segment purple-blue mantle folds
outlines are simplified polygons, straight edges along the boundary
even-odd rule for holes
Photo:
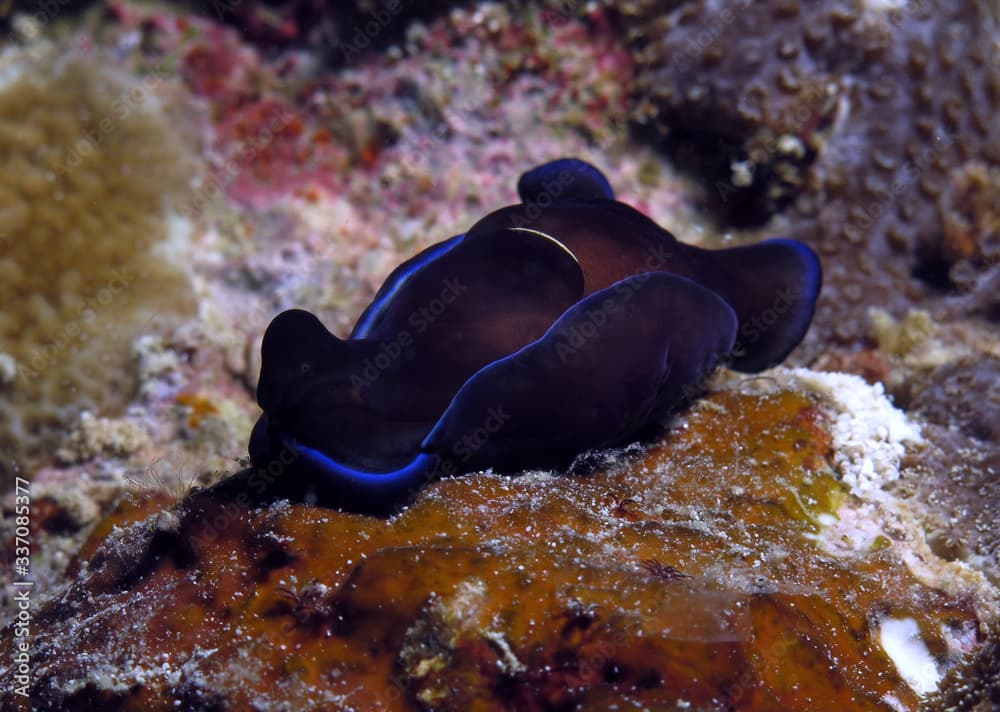
[[[522,202],[490,213],[464,233],[429,247],[393,271],[345,341],[334,336],[309,312],[291,309],[276,316],[264,335],[257,399],[264,412],[253,431],[249,447],[253,469],[244,482],[327,504],[362,511],[378,511],[398,505],[429,479],[490,468],[503,472],[567,466],[582,451],[623,444],[660,425],[667,415],[700,393],[703,380],[719,365],[754,373],[780,362],[800,342],[810,324],[822,281],[819,259],[811,249],[795,240],[775,239],[732,249],[708,250],[684,244],[637,210],[616,200],[607,179],[594,167],[576,159],[559,159],[527,171],[517,183]]]

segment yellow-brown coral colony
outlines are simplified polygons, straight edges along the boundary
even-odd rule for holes
[[[0,69],[0,305],[0,349],[10,367],[0,386],[0,472],[8,476],[15,463],[38,462],[57,445],[56,431],[82,410],[109,411],[130,401],[136,380],[131,355],[132,339],[170,322],[172,315],[192,313],[193,305],[186,277],[163,250],[156,249],[168,237],[167,200],[186,184],[183,143],[157,106],[153,80],[127,79],[107,63],[40,51],[35,61],[4,54],[6,73]]]

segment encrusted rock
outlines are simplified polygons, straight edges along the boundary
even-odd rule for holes
[[[407,510],[388,521],[284,502],[264,506],[204,491],[163,512],[152,501],[137,510],[122,509],[97,529],[77,560],[73,585],[36,612],[32,698],[39,709],[135,709],[291,707],[298,709],[430,710],[661,707],[769,709],[915,710],[922,692],[936,689],[942,675],[978,649],[995,614],[996,591],[967,565],[941,560],[929,550],[911,513],[883,488],[899,476],[899,458],[920,433],[873,388],[854,377],[777,370],[766,378],[734,383],[678,419],[662,443],[582,460],[575,474],[475,475],[434,483]],[[9,637],[0,660],[9,660]]]

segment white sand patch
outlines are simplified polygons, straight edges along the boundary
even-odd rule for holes
[[[894,619],[886,618],[881,621],[880,630],[880,642],[884,650],[892,660],[901,676],[914,691],[922,695],[928,694],[937,690],[942,674],[921,636],[917,623],[911,618]]]
[[[922,446],[924,442],[918,424],[892,405],[880,384],[870,385],[855,375],[778,367],[742,386],[742,390],[754,390],[769,382],[764,389],[787,388],[814,394],[821,399],[832,422],[830,429],[833,440],[833,460],[843,482],[849,486],[852,494],[833,515],[822,516],[819,521],[823,528],[811,537],[828,554],[847,557],[867,554],[875,547],[890,546],[915,578],[927,587],[940,589],[951,595],[972,595],[976,601],[977,615],[981,621],[994,621],[1000,613],[1000,596],[981,571],[962,561],[946,561],[937,556],[928,545],[923,520],[924,512],[917,503],[903,499],[885,486],[900,478],[901,459],[908,449]],[[955,639],[953,652],[959,654],[970,649],[970,643]]]
[[[845,482],[857,495],[899,478],[899,465],[907,444],[915,445],[923,442],[919,425],[909,420],[903,412],[895,408],[886,396],[881,384],[870,385],[859,377],[850,374],[817,372],[806,369],[776,369],[775,376],[791,385],[817,394],[831,406],[835,419],[831,431],[834,440],[835,462]]]
[[[866,10],[877,12],[885,12],[893,10],[905,10],[908,4],[908,0],[867,0],[864,4]]]

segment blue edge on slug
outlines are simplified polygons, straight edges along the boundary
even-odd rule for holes
[[[403,286],[409,277],[434,260],[448,252],[459,244],[466,234],[461,234],[429,248],[421,255],[415,259],[409,269],[399,275],[389,283],[383,286],[378,297],[365,311],[360,318],[349,338],[366,338],[384,313],[387,305]]]
[[[610,200],[615,200],[614,191],[604,175],[595,167],[575,159],[559,159],[539,166],[525,173],[518,182],[518,190],[524,202],[532,202],[543,196],[551,197],[558,193],[567,175],[573,180],[586,185],[595,195]],[[461,234],[431,247],[414,259],[409,268],[384,285],[374,301],[359,318],[350,338],[366,338],[384,313],[387,305],[403,286],[409,277],[431,262],[445,254],[458,245],[466,235]]]
[[[309,466],[327,484],[341,489],[344,485],[354,488],[353,495],[372,500],[396,500],[408,490],[413,490],[436,474],[441,464],[441,456],[426,452],[454,403],[442,415],[437,424],[421,443],[421,450],[409,464],[396,470],[384,472],[372,472],[356,469],[335,460],[317,449],[305,445],[285,435],[280,439],[301,462]],[[384,317],[389,304],[412,275],[455,248],[466,236],[461,234],[432,247],[413,259],[406,269],[391,277],[359,319],[349,338],[367,338]],[[586,183],[593,194],[614,200],[613,190],[602,173],[589,165],[573,159],[564,159],[546,164],[524,174],[517,187],[524,202],[532,202],[540,196],[548,193],[555,177],[569,170],[580,183]],[[807,257],[808,273],[804,283],[818,293],[821,281],[821,267],[813,252],[796,240],[778,239],[773,241],[787,243]],[[485,366],[483,371],[496,367],[532,345],[528,344],[518,351]],[[810,294],[812,301],[817,294]]]
[[[439,456],[420,453],[405,467],[390,472],[376,473],[359,470],[340,463],[320,451],[297,442],[291,438],[286,437],[281,440],[301,461],[312,467],[332,484],[349,484],[361,491],[357,493],[366,496],[392,496],[415,486],[435,472],[439,463]],[[387,306],[411,276],[431,262],[445,254],[458,245],[465,236],[463,233],[428,249],[424,254],[414,260],[410,267],[384,286],[378,298],[365,310],[352,332],[350,338],[366,338],[384,315]]]
[[[418,484],[436,470],[439,460],[437,456],[424,453],[418,454],[410,464],[397,470],[384,473],[373,473],[359,470],[343,465],[316,449],[300,444],[289,438],[285,438],[284,442],[299,458],[331,479],[331,483],[341,484],[348,483],[361,490],[358,494],[377,495],[389,495],[406,490]]]
[[[352,468],[329,457],[317,449],[306,446],[286,437],[282,442],[302,460],[334,482],[347,483],[364,490],[370,495],[394,493],[414,486],[435,472],[440,461],[439,456],[419,453],[411,463],[397,470],[381,473],[373,473]],[[428,264],[456,247],[466,235],[461,234],[430,248],[412,263],[409,268],[383,287],[378,298],[364,311],[349,338],[366,338],[384,314],[387,306],[411,276]],[[614,191],[604,175],[593,167],[573,159],[561,159],[539,166],[523,175],[518,186],[522,198],[530,200],[533,192],[545,191],[545,182],[558,178],[561,172],[568,171],[593,184],[597,193],[608,199],[614,199]],[[426,445],[433,435],[433,430],[421,445]],[[516,357],[519,351],[501,360]]]

